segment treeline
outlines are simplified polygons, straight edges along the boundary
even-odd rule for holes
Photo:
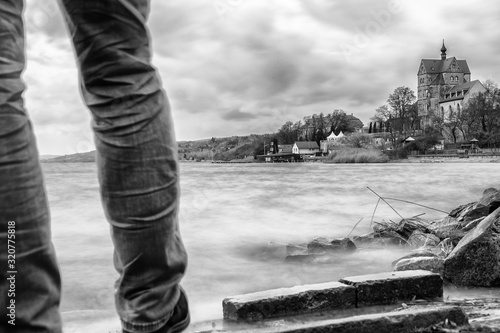
[[[275,133],[263,134],[253,134],[246,136],[236,136],[225,138],[213,138],[205,140],[178,142],[178,151],[180,160],[228,160],[248,158],[267,153],[270,149],[272,140],[278,140],[278,144],[292,144],[297,141],[319,141],[325,139],[333,131],[337,134],[341,131],[347,134],[358,131],[363,127],[363,123],[359,119],[352,115],[348,115],[342,110],[337,109],[328,114],[322,113],[304,117],[303,120],[294,123],[290,121],[285,122]]]
[[[352,115],[348,115],[342,110],[335,109],[330,113],[326,114],[322,113],[304,117],[303,120],[295,123],[288,121],[283,124],[276,134],[276,138],[280,144],[292,144],[297,141],[314,141],[318,142],[325,139],[332,131],[336,134],[342,132],[346,134],[359,131],[363,127],[363,123],[356,117]]]

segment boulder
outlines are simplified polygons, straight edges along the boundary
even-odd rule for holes
[[[494,212],[489,215],[463,237],[444,262],[444,277],[455,285],[493,287],[500,286],[500,208],[497,208]]]
[[[396,264],[400,261],[404,259],[407,259],[421,257],[436,257],[436,254],[434,253],[429,249],[419,249],[415,250],[392,262],[392,267],[394,268]]]
[[[397,232],[402,236],[407,239],[415,232],[418,231],[425,234],[429,233],[429,221],[425,219],[418,217],[409,218],[403,219],[399,222]]]
[[[474,203],[467,205],[462,209],[456,217],[457,221],[460,225],[460,226],[464,226],[469,222],[481,217],[487,216],[489,213],[489,207],[477,202],[478,203]]]
[[[330,238],[319,237],[321,238],[316,238],[307,245],[307,249],[310,254],[324,253],[347,252],[355,252],[357,249],[356,245],[348,238],[328,239]]]
[[[408,240],[409,245],[414,248],[427,247],[433,247],[437,246],[440,242],[440,238],[433,234],[427,233],[425,233],[420,230],[415,230],[411,235]]]
[[[353,242],[359,247],[363,246],[370,247],[383,248],[389,246],[406,246],[407,244],[406,240],[399,235],[395,232],[386,231],[382,233],[373,233],[365,235],[359,236],[353,236]]]
[[[427,257],[417,257],[402,259],[398,261],[394,267],[394,271],[419,270],[423,270],[430,271],[434,273],[443,274],[444,263],[444,259],[434,256]]]
[[[494,188],[488,188],[483,192],[483,196],[481,198],[478,203],[488,207],[489,211],[488,213],[492,213],[494,211],[499,207],[500,207],[500,191]]]
[[[485,217],[480,217],[467,223],[462,229],[463,231],[467,232],[471,230],[477,226]]]
[[[439,238],[442,239],[450,238],[454,244],[458,243],[462,239],[466,232],[463,230],[458,221],[457,218],[450,215],[440,219],[432,221],[430,226],[431,232]]]

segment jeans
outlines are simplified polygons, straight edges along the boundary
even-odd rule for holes
[[[92,115],[92,125],[97,152],[98,176],[103,207],[110,226],[114,249],[114,264],[121,277],[116,281],[115,305],[124,329],[133,332],[154,332],[168,321],[179,298],[181,290],[179,283],[186,269],[187,257],[181,238],[178,225],[179,195],[179,178],[177,149],[169,105],[156,70],[151,64],[150,40],[146,24],[149,8],[149,0],[59,0],[72,38],[78,62],[82,95]],[[50,216],[35,139],[22,97],[25,87],[20,75],[25,67],[24,32],[22,18],[23,0],[0,0],[0,266],[3,277],[0,283],[1,331],[16,332],[61,332],[61,320],[58,307],[61,293],[61,282],[55,252],[51,243]],[[15,221],[16,275],[15,288],[16,326],[8,325],[5,310],[10,301],[6,296],[10,286],[6,276],[8,221]]]

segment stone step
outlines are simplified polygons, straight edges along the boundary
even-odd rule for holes
[[[352,333],[371,332],[369,333],[403,332],[407,333],[430,327],[437,324],[448,323],[449,327],[468,325],[468,319],[465,311],[459,307],[442,306],[444,307],[428,307],[416,309],[408,309],[399,311],[360,315],[337,319],[317,320],[312,319],[300,322],[291,320],[291,318],[280,320],[259,322],[252,324],[247,323],[243,326],[237,327],[232,324],[211,330],[196,330],[193,332],[204,333],[224,332],[239,333],[245,333],[249,332],[262,333],[319,333],[323,332]]]
[[[441,298],[443,295],[443,281],[439,274],[434,273],[422,270],[411,270],[407,271],[401,271],[359,276],[347,277],[340,280],[341,283],[354,286],[356,289],[356,303],[358,307],[372,305],[391,304],[399,301],[403,301],[415,299],[430,299]]]
[[[223,300],[223,319],[254,321],[270,318],[326,310],[331,310],[374,305],[392,304],[398,301],[417,299],[433,299],[443,297],[443,282],[439,274],[421,270],[402,271],[343,278],[338,282],[307,285],[263,291],[249,294],[230,297]]]
[[[351,308],[355,307],[356,291],[354,287],[338,282],[331,282],[319,284],[298,286],[289,288],[283,288],[258,292],[242,295],[230,297],[223,300],[223,315],[224,319],[253,321],[282,316],[291,315],[316,311],[340,309]]]

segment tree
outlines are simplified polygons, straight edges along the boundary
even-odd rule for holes
[[[398,118],[401,123],[403,135],[406,135],[406,129],[412,129],[415,121],[418,115],[417,110],[415,103],[416,98],[413,90],[404,86],[402,86],[395,89],[393,93],[389,95],[387,102],[391,108],[390,116],[393,118]]]
[[[294,130],[294,125],[291,121],[287,121],[278,131],[278,133],[276,134],[278,141],[279,142],[283,144],[291,144],[295,142],[296,140],[296,134]]]
[[[374,121],[380,121],[385,122],[390,119],[394,117],[394,116],[391,111],[388,107],[387,105],[382,105],[375,110],[375,114],[373,117],[369,118]]]
[[[470,98],[463,110],[463,116],[464,120],[463,131],[469,139],[473,136],[486,143],[490,146],[496,146],[498,143],[497,134],[500,130],[500,93],[496,85],[497,84],[490,80],[487,84],[487,91],[478,93]]]
[[[336,135],[340,132],[349,133],[355,132],[359,129],[363,127],[363,123],[357,118],[352,115],[347,115],[343,110],[339,109],[335,109],[332,113],[324,117],[328,130],[333,131]]]
[[[415,101],[416,98],[413,90],[404,86],[402,86],[395,89],[393,93],[389,95],[389,97],[387,101],[391,108],[395,117],[403,119],[407,117],[410,110],[410,108]]]

